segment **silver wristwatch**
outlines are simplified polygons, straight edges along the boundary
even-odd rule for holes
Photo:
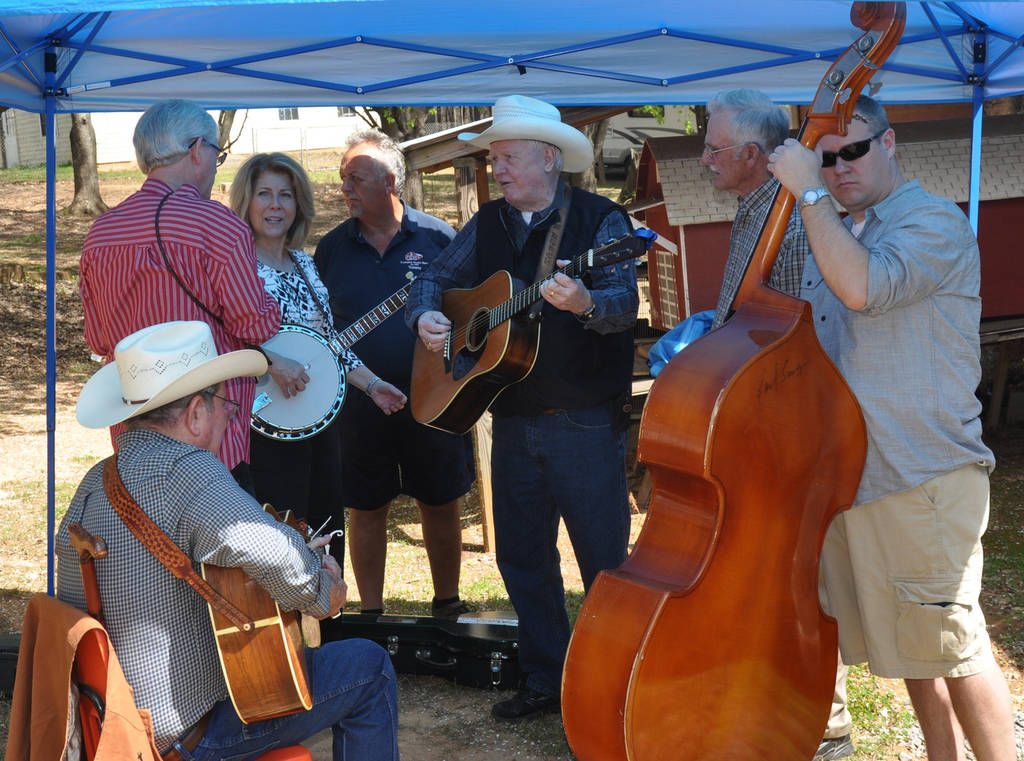
[[[803,191],[799,198],[798,206],[798,210],[802,211],[805,207],[814,205],[830,194],[826,188],[820,187],[818,188],[810,188]]]

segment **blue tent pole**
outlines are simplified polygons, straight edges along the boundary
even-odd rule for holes
[[[976,32],[974,48],[974,71],[972,93],[972,125],[970,155],[968,215],[970,224],[976,236],[978,231],[979,221],[980,180],[983,114],[984,100],[984,86],[982,76],[986,55],[985,39],[982,32]]]
[[[54,593],[55,478],[55,392],[56,374],[55,341],[56,308],[55,301],[55,264],[56,230],[55,188],[56,154],[55,140],[56,124],[56,94],[54,90],[57,58],[56,51],[51,47],[45,52],[45,87],[46,155],[46,331],[46,414],[47,436],[47,592],[51,597]]]
[[[970,224],[976,235],[978,230],[980,185],[981,153],[982,138],[983,108],[982,87],[976,86],[974,91],[970,156],[969,197],[968,207]]]

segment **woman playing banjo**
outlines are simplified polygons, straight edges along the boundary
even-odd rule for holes
[[[300,325],[330,337],[333,321],[328,304],[328,294],[310,257],[301,250],[315,212],[311,184],[303,168],[292,158],[281,153],[252,155],[241,167],[230,189],[231,208],[249,223],[253,233],[259,273],[267,289],[280,305],[283,322]],[[258,435],[251,437],[251,469],[257,498],[280,509],[291,508],[315,529],[330,516],[344,516],[340,479],[340,445],[337,431],[332,423],[310,438],[282,440]],[[408,399],[401,390],[372,373],[352,351],[345,349],[340,356],[348,382],[368,395],[386,415],[401,409]],[[268,371],[287,400],[302,392],[310,381],[309,366],[268,351],[272,363]],[[343,555],[343,541],[335,544],[339,562]]]

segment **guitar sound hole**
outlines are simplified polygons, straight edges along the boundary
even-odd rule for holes
[[[488,336],[489,328],[489,309],[485,307],[481,307],[474,312],[467,325],[466,334],[466,348],[471,352],[475,353],[481,351],[485,344]]]

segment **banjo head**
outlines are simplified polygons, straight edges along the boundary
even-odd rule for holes
[[[282,440],[300,440],[316,435],[331,423],[341,409],[346,389],[346,382],[344,368],[326,340],[317,332],[300,325],[282,324],[280,332],[263,345],[267,349],[303,364],[310,379],[303,391],[288,399],[268,372],[256,381],[256,402],[251,419],[251,429],[267,437]],[[261,407],[260,401],[268,401]]]

